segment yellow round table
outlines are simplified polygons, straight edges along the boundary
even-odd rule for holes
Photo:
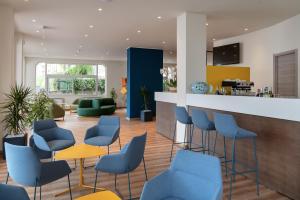
[[[94,193],[88,195],[77,198],[76,200],[121,200],[121,198],[117,196],[117,195],[110,191],[104,191],[100,192]]]
[[[86,144],[78,144],[64,150],[60,151],[55,154],[55,159],[58,160],[70,160],[79,159],[80,161],[80,172],[79,177],[80,175],[80,181],[78,185],[74,188],[71,189],[73,190],[88,189],[92,189],[95,187],[86,185],[85,186],[83,173],[84,169],[83,163],[85,158],[97,157],[108,154],[107,153],[107,151],[100,147],[88,145]],[[55,195],[55,196],[59,196],[68,192],[70,191],[68,190],[65,191],[60,193]],[[101,188],[96,188],[102,190],[104,190]]]

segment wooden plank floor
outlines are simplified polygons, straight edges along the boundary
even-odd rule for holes
[[[128,143],[132,137],[143,133],[147,130],[148,134],[145,156],[146,165],[148,173],[148,177],[151,178],[169,167],[169,158],[171,145],[171,141],[158,134],[155,127],[155,122],[142,123],[138,120],[126,121],[124,110],[118,110],[116,114],[121,117],[121,141],[122,145]],[[273,200],[283,200],[287,198],[261,185],[260,187],[261,193],[259,199],[256,195],[256,187],[254,181],[251,180],[242,176],[237,176],[236,181],[234,184],[233,199],[248,200],[252,199]],[[96,118],[85,118],[79,117],[75,114],[71,115],[67,112],[65,121],[58,122],[59,126],[72,130],[77,142],[82,144],[86,129],[94,125],[99,120]],[[57,199],[64,200],[70,199],[68,195],[66,195],[55,198],[54,195],[68,188],[67,182],[67,178],[62,179],[47,185],[42,188],[42,199],[47,200]],[[145,180],[143,165],[142,165],[131,174],[132,188],[133,197],[139,197],[141,193]],[[98,184],[97,185],[114,191],[114,175],[100,173]],[[128,198],[128,192],[127,175],[119,175],[118,177],[117,186],[123,198]],[[95,172],[93,168],[87,168],[84,173],[86,185],[87,184],[93,185],[95,178]],[[6,176],[6,165],[4,161],[0,159],[0,181],[3,182]],[[79,181],[79,170],[78,168],[71,173],[71,184],[76,185]],[[227,196],[229,187],[229,179],[224,176],[223,178],[224,184],[224,200]],[[73,198],[90,193],[91,191],[87,190],[82,192],[73,191]],[[97,159],[86,159],[86,165],[94,165]],[[112,145],[111,150],[113,152],[119,150],[118,143]],[[32,200],[33,198],[33,188],[26,188]],[[74,161],[69,161],[70,166],[74,168]],[[14,184],[10,178],[9,184]]]

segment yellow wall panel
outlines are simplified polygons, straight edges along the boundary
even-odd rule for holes
[[[238,79],[243,80],[250,81],[250,67],[240,67],[222,66],[207,66],[206,74],[207,82],[208,84],[213,86],[214,90],[215,91],[218,86],[220,88],[222,84],[222,81],[226,79]]]

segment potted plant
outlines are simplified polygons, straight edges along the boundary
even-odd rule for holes
[[[141,120],[145,122],[148,121],[152,121],[152,112],[149,108],[148,104],[149,104],[148,100],[149,96],[149,93],[146,87],[144,86],[140,88],[140,93],[143,99],[143,103],[144,102],[142,106],[143,107],[143,111],[142,109],[141,112],[140,116]]]
[[[118,96],[116,91],[115,88],[112,88],[110,92],[110,95],[113,100],[114,100],[115,104],[117,104],[117,100]]]
[[[12,144],[26,146],[27,144],[27,138],[26,127],[30,108],[29,97],[31,93],[31,89],[22,85],[15,85],[10,88],[10,93],[5,94],[6,99],[1,105],[1,111],[3,114],[3,118],[2,123],[4,124],[4,128],[5,132],[2,145],[3,145],[3,159],[5,159],[5,148],[4,143],[6,142]]]

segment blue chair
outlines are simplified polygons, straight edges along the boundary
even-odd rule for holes
[[[0,199],[3,200],[30,200],[30,199],[27,193],[24,188],[16,186],[8,185],[4,184],[0,184]]]
[[[200,147],[204,153],[207,151],[209,155],[211,153],[210,146],[210,138],[211,132],[216,130],[215,127],[214,122],[213,122],[209,120],[207,115],[206,112],[203,111],[198,109],[192,109],[192,121],[194,125],[193,128],[191,138],[191,142],[194,135],[194,127],[196,127],[201,130],[201,138],[202,138]],[[215,154],[215,148],[216,144],[217,134],[216,134],[214,143],[213,154]]]
[[[15,182],[24,186],[35,187],[34,194],[34,199],[36,199],[36,191],[37,187],[40,187],[40,199],[41,195],[42,186],[57,180],[66,176],[68,177],[68,181],[71,200],[72,199],[72,195],[71,191],[69,175],[72,171],[66,161],[42,162],[41,163],[36,153],[31,147],[22,146],[18,146],[7,143],[5,143],[7,163],[8,174]]]
[[[256,139],[257,135],[253,132],[240,128],[237,124],[233,116],[231,115],[218,113],[214,113],[214,120],[217,132],[222,135],[223,135],[224,140],[224,161],[225,165],[226,175],[228,174],[228,170],[227,163],[231,163],[232,165],[230,176],[230,186],[229,199],[231,199],[232,193],[232,185],[233,179],[235,179],[236,174],[255,173],[256,177],[257,195],[259,195],[259,177],[258,162],[256,152]],[[255,162],[255,167],[249,167],[242,163],[241,164],[247,168],[245,171],[239,171],[239,173],[236,169],[236,164],[237,162],[235,153],[236,145],[236,140],[240,140],[241,139],[252,139],[253,145],[253,158]],[[231,148],[232,153],[231,160],[227,160],[226,149],[226,138],[233,140],[232,145],[232,150]]]
[[[95,186],[94,193],[95,191],[97,182],[98,172],[99,171],[108,173],[115,174],[115,189],[116,187],[116,182],[117,174],[128,174],[128,179],[129,195],[131,200],[131,197],[130,172],[134,170],[140,165],[141,161],[143,161],[146,180],[147,180],[147,174],[144,157],[144,153],[145,149],[147,133],[144,133],[143,135],[135,137],[131,140],[131,142],[124,146],[120,152],[120,153],[116,154],[106,155],[102,157],[101,158],[97,163],[95,168],[96,172]]]
[[[220,160],[217,158],[209,155],[180,149],[171,164],[170,168],[148,182],[145,183],[141,197],[141,200],[204,200],[222,200],[222,177]]]
[[[188,136],[187,135],[191,136],[192,134],[191,130],[194,128],[192,128],[193,124],[192,119],[189,115],[185,107],[177,106],[176,105],[175,112],[175,120],[176,118],[175,124],[173,136],[172,143],[172,144],[170,159],[171,162],[173,154],[173,149],[175,144],[183,144],[185,149],[187,144],[189,147],[187,148],[191,149],[191,145],[192,141],[187,141]],[[182,142],[176,142],[176,138],[175,140],[176,134],[176,130],[177,122],[179,122],[185,125],[184,141]]]
[[[40,149],[46,151],[52,152],[53,154],[57,151],[65,149],[70,147],[74,145],[75,144],[75,140],[73,135],[71,131],[58,127],[55,121],[51,119],[47,120],[45,120],[35,121],[33,125],[33,136],[35,145]]]
[[[108,155],[109,153],[109,146],[113,143],[118,139],[119,139],[119,146],[121,150],[121,144],[119,135],[120,131],[120,118],[117,116],[101,116],[97,125],[92,127],[87,130],[84,140],[85,143],[90,145],[97,146],[107,146],[108,150]]]

